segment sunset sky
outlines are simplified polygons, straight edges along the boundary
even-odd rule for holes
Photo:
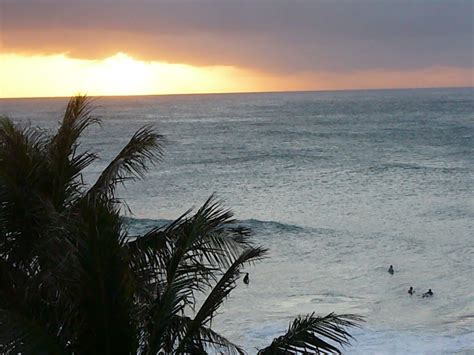
[[[473,0],[315,0],[311,1],[255,0],[196,0],[192,1],[98,0],[0,0],[1,41],[0,52],[0,97],[68,96],[80,92],[92,95],[115,95],[312,90],[417,87],[474,87]]]

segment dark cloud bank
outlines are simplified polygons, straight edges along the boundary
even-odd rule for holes
[[[434,66],[448,66],[462,68],[473,68],[473,0],[409,0],[397,0],[257,1],[231,0],[199,1],[129,1],[13,0],[1,0],[3,46],[5,51],[49,54],[67,51],[71,57],[94,58],[109,56],[121,50],[141,59],[205,65],[232,65],[276,72],[317,71],[342,71],[372,69],[412,70]]]

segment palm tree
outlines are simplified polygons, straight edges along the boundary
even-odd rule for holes
[[[80,150],[79,138],[88,127],[100,121],[92,115],[92,105],[84,95],[70,99],[58,131],[53,136],[32,127],[19,127],[6,117],[0,118],[0,352],[8,354],[145,354],[174,353],[203,354],[220,351],[231,354],[243,354],[244,350],[210,328],[211,320],[235,286],[244,265],[266,258],[267,249],[252,245],[248,228],[237,227],[231,211],[223,208],[222,203],[212,196],[195,212],[190,210],[166,226],[154,228],[142,236],[130,235],[122,212],[124,205],[116,196],[116,187],[128,181],[142,178],[152,163],[159,162],[163,155],[164,138],[148,126],[141,128],[105,169],[94,184],[88,188],[83,181],[83,172],[98,156],[94,153]],[[286,334],[274,340],[261,354],[329,353],[338,351],[337,346],[349,344],[350,336],[344,328],[356,326],[363,320],[355,315],[333,315],[318,317],[313,314],[295,319]]]

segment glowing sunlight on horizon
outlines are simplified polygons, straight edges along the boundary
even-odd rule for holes
[[[79,92],[94,96],[172,94],[241,91],[251,90],[254,86],[251,79],[241,70],[228,66],[196,67],[189,65],[141,61],[121,52],[102,60],[89,60],[69,58],[64,54],[41,56],[27,56],[16,54],[6,54],[0,55],[0,75],[2,82],[0,89],[0,97],[41,97],[70,96]]]
[[[202,66],[138,60],[122,51],[104,59],[89,60],[72,58],[65,54],[45,55],[0,54],[0,98],[55,97],[66,97],[81,93],[93,96],[111,96],[218,93],[318,90],[336,90],[398,88],[407,88],[467,86],[472,87],[473,72],[469,69],[437,66],[407,71],[380,69],[334,72],[314,71],[268,72],[223,65],[209,66]]]

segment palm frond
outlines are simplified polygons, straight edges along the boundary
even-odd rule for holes
[[[148,291],[143,292],[150,294],[151,288],[155,288],[160,279],[165,283],[169,283],[178,276],[182,277],[187,273],[196,279],[197,284],[206,287],[210,287],[210,281],[216,280],[215,273],[228,267],[239,257],[241,252],[251,245],[245,240],[237,240],[244,232],[239,229],[234,229],[232,216],[231,212],[220,207],[212,195],[201,208],[194,215],[189,217],[190,210],[167,226],[153,229],[145,235],[125,242],[125,246],[128,250],[135,275],[143,285],[149,285]]]
[[[186,222],[186,218],[190,211],[177,218],[177,219],[165,226],[152,228],[152,229],[142,236],[127,237],[123,242],[125,249],[129,251],[131,261],[134,265],[134,270],[139,270],[143,268],[164,268],[166,263],[165,260],[169,259],[172,252],[171,248],[171,244],[175,242],[180,229],[182,228],[182,224]]]
[[[346,329],[352,327],[359,327],[361,322],[363,322],[363,318],[359,316],[350,314],[345,314],[339,315],[331,313],[323,317],[317,316],[313,313],[306,316],[297,318],[290,324],[287,333],[273,340],[271,345],[259,351],[258,355],[298,354],[302,353],[323,354],[342,354],[336,346],[341,346],[350,345],[350,341],[352,337]]]
[[[245,354],[243,349],[223,336],[217,333],[210,328],[202,326],[197,331],[195,334],[195,339],[192,339],[188,344],[186,350],[187,353],[197,354],[201,353],[206,354],[210,353],[236,355],[241,355]],[[177,345],[177,341],[183,337],[190,326],[192,322],[192,318],[185,316],[175,316],[169,328],[169,344]],[[176,348],[170,349],[168,351],[176,350]]]
[[[144,236],[126,242],[135,275],[144,290],[140,296],[150,300],[151,295],[156,294],[155,306],[150,311],[148,331],[150,341],[147,347],[147,353],[157,351],[166,345],[167,331],[175,316],[183,312],[186,306],[195,307],[195,292],[203,292],[217,282],[216,286],[199,314],[199,318],[193,324],[193,333],[202,327],[210,318],[204,310],[213,309],[212,313],[219,307],[223,300],[233,288],[234,282],[239,275],[238,270],[244,263],[260,259],[266,251],[261,248],[250,248],[244,237],[238,241],[239,236],[245,234],[246,230],[235,228],[235,221],[230,211],[222,208],[219,202],[212,195],[195,214],[189,217],[190,210],[168,226],[154,229]],[[223,273],[223,279],[217,281]],[[198,350],[193,347],[193,353]],[[211,300],[215,304],[211,307]],[[216,300],[221,296],[221,301]]]
[[[7,118],[1,118],[0,123],[0,230],[4,236],[0,241],[0,255],[12,261],[27,268],[31,266],[31,262],[34,257],[33,253],[38,237],[41,224],[48,222],[47,201],[42,197],[48,194],[49,190],[50,173],[48,169],[48,160],[44,153],[44,147],[47,141],[42,131],[29,127],[19,127]]]
[[[207,327],[201,327],[198,331],[198,337],[203,344],[204,342],[205,348],[211,348],[217,352],[224,353],[232,355],[241,355],[245,354],[244,350],[239,346],[230,341],[226,338]]]
[[[226,271],[219,280],[205,300],[196,314],[187,331],[180,343],[177,351],[185,351],[189,345],[189,343],[194,343],[190,339],[196,339],[196,332],[210,321],[229,294],[235,287],[235,281],[240,275],[240,268],[246,263],[261,260],[265,255],[267,251],[266,249],[259,247],[254,248],[250,248],[242,252],[241,254]]]
[[[194,318],[194,322],[200,324],[206,324],[213,316],[224,300],[235,287],[235,281],[240,275],[240,270],[245,263],[254,262],[263,259],[267,252],[267,249],[260,247],[253,247],[255,248],[250,248],[242,252],[241,254],[227,270],[222,276],[210,293],[202,305]]]
[[[42,273],[38,273],[33,276],[27,275],[17,268],[2,260],[0,264],[0,353],[25,353],[29,354],[45,352],[55,354],[63,353],[63,347],[61,339],[57,331],[60,317],[65,317],[64,313],[58,317],[57,289],[54,284],[54,291],[50,293],[51,287],[50,278]]]
[[[221,268],[227,268],[238,258],[243,250],[251,245],[246,238],[249,234],[249,230],[243,227],[236,227],[236,221],[231,210],[222,207],[222,202],[212,194],[203,205],[191,219],[190,223],[193,229],[199,231],[200,238],[193,244],[193,248],[201,254],[210,264],[214,264]]]
[[[160,293],[155,301],[151,305],[148,314],[144,329],[146,348],[146,353],[151,354],[155,354],[162,348],[171,349],[172,344],[166,341],[168,337],[170,329],[176,316],[183,314],[185,306],[189,305],[192,301],[192,297],[191,290],[196,287],[196,283],[195,278],[184,275],[173,280],[167,284],[164,290]]]
[[[177,224],[177,228],[173,230],[173,237],[176,241],[174,245],[179,252],[173,254],[173,258],[169,263],[172,270],[176,270],[179,264],[183,262],[183,257],[187,260],[198,260],[221,269],[229,267],[240,255],[243,250],[250,244],[247,241],[239,238],[242,234],[240,230],[235,229],[235,220],[232,212],[228,209],[223,208],[221,202],[216,199],[212,194],[208,199],[199,209],[194,215]]]
[[[17,126],[8,117],[1,117],[0,122],[0,176],[9,183],[17,183],[18,185],[24,183],[38,182],[44,172],[43,168],[46,166],[46,160],[43,151],[47,141],[43,131],[29,126],[23,127]]]
[[[26,316],[4,309],[0,309],[0,352],[3,354],[37,354],[41,353],[54,354],[63,354],[64,350],[61,345],[57,343],[56,338],[53,334],[48,333],[44,324],[40,324],[31,317]]]
[[[156,132],[149,126],[144,126],[136,132],[128,143],[108,166],[104,170],[96,182],[89,191],[88,197],[106,196],[113,199],[115,190],[118,184],[122,184],[128,180],[135,180],[143,177],[144,173],[148,171],[149,163],[160,161],[163,155],[163,151],[164,137]]]
[[[101,122],[92,113],[91,102],[80,94],[69,101],[64,117],[56,134],[52,136],[36,128],[17,125],[5,117],[0,117],[0,353],[76,354],[89,353],[127,353],[154,354],[162,352],[204,354],[215,351],[230,354],[244,354],[242,349],[211,329],[212,319],[236,285],[245,264],[265,258],[266,249],[253,246],[249,237],[250,231],[235,220],[232,212],[212,195],[196,212],[188,211],[167,226],[154,228],[142,237],[129,237],[120,213],[123,205],[117,203],[116,188],[127,181],[143,178],[150,164],[161,160],[165,139],[148,126],[139,129],[86,193],[82,173],[96,158],[96,154],[80,149],[80,137],[87,128]],[[312,314],[294,319],[285,335],[275,339],[269,347],[261,350],[259,354],[339,353],[338,347],[348,345],[352,338],[345,328],[358,326],[363,318],[353,315],[330,315],[320,318]]]
[[[50,169],[54,172],[51,183],[52,187],[52,199],[56,209],[60,209],[73,203],[74,199],[78,197],[79,190],[82,185],[79,179],[82,170],[89,166],[97,157],[96,154],[88,152],[76,153],[80,144],[79,139],[84,130],[90,126],[96,124],[100,124],[100,119],[92,114],[93,107],[90,100],[84,95],[77,95],[69,100],[64,117],[56,134],[52,137],[48,146],[48,154],[50,165]]]
[[[54,161],[57,169],[65,168],[59,164],[67,164],[69,157],[74,156],[79,145],[79,139],[84,130],[90,126],[96,124],[100,124],[100,119],[92,114],[93,108],[90,101],[86,96],[78,95],[70,99],[67,106],[64,117],[56,134],[51,139],[48,149],[50,156]]]
[[[134,278],[130,271],[127,255],[121,247],[120,240],[122,225],[122,221],[116,210],[111,210],[108,204],[99,200],[90,205],[85,199],[79,206],[77,218],[77,228],[74,232],[76,247],[73,269],[66,275],[73,278],[68,284],[70,289],[76,293],[75,299],[71,300],[75,306],[76,311],[73,316],[79,326],[76,331],[76,345],[79,353],[99,352],[104,354],[121,353],[131,353],[137,346],[134,297],[135,287]]]

